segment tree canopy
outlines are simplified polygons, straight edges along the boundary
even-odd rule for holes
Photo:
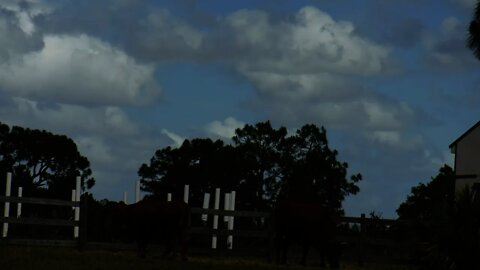
[[[12,172],[14,177],[13,186],[22,186],[25,194],[37,196],[41,193],[46,196],[70,199],[71,191],[75,186],[75,180],[76,176],[82,176],[82,188],[89,189],[94,185],[95,181],[91,176],[90,164],[87,158],[80,154],[74,141],[66,136],[53,134],[44,130],[29,129],[16,126],[10,127],[0,122],[0,177],[4,178],[7,172]],[[0,189],[4,190],[3,184]]]
[[[213,141],[210,139],[195,139],[191,140],[185,140],[181,147],[177,148],[168,147],[157,150],[151,159],[149,165],[143,163],[138,172],[141,178],[142,190],[149,192],[153,197],[162,195],[168,191],[177,194],[181,194],[184,185],[188,184],[192,186],[191,190],[191,202],[199,202],[203,197],[203,193],[212,190],[212,188],[217,187],[224,189],[233,187],[232,181],[235,180],[227,176],[235,175],[235,158],[232,146],[226,146],[221,140]]]
[[[290,196],[296,199],[302,198],[305,200],[321,202],[325,206],[333,209],[340,210],[342,201],[350,194],[355,194],[359,191],[359,187],[355,184],[362,179],[361,174],[352,175],[349,180],[347,175],[348,163],[337,161],[338,150],[329,149],[326,131],[325,127],[319,128],[314,125],[305,125],[298,130],[294,136],[287,138],[286,143],[287,154],[285,156],[285,162],[283,167],[285,180],[285,187],[282,192],[287,196]]]
[[[142,164],[138,172],[141,180],[143,190],[151,193],[151,196],[158,196],[167,192],[181,192],[184,184],[192,185],[190,199],[194,202],[200,202],[203,198],[203,192],[212,192],[217,186],[224,191],[237,190],[237,203],[244,209],[267,209],[273,207],[278,196],[292,197],[298,200],[306,200],[323,204],[340,211],[342,202],[346,196],[357,193],[359,189],[356,183],[362,179],[360,174],[347,178],[348,163],[337,161],[337,151],[329,148],[325,128],[319,128],[314,125],[306,125],[299,129],[296,134],[289,136],[285,127],[273,128],[269,120],[237,129],[230,145],[218,140],[204,139],[187,140],[178,148],[167,147],[156,151],[149,164]]]
[[[468,46],[472,51],[477,59],[480,59],[480,1],[477,1],[477,2],[473,16],[471,21],[469,25],[467,43]]]
[[[454,204],[455,196],[455,174],[452,168],[447,165],[440,168],[438,175],[431,179],[429,183],[425,184],[421,183],[411,189],[411,194],[408,196],[406,201],[401,204],[397,210],[397,213],[400,219],[405,219],[430,220],[436,217],[434,216],[441,213],[437,211],[445,211],[446,207],[450,207]]]
[[[404,229],[411,238],[428,243],[427,251],[422,260],[431,269],[452,269],[452,264],[457,269],[471,269],[480,251],[480,240],[479,236],[480,220],[480,205],[473,192],[468,188],[461,192],[455,194],[455,174],[451,167],[444,165],[436,176],[427,184],[421,184],[412,188],[412,192],[397,210],[400,219],[407,221],[408,227]]]

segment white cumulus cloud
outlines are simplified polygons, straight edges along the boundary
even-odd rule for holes
[[[354,33],[354,25],[349,22],[333,20],[328,14],[314,7],[304,7],[296,13],[293,20],[276,23],[270,21],[267,13],[260,11],[254,11],[244,10],[236,12],[226,17],[225,22],[231,28],[233,37],[237,46],[250,49],[251,58],[245,58],[237,64],[238,68],[246,73],[261,71],[266,71],[287,74],[304,74],[324,72],[331,72],[343,74],[369,75],[383,72],[387,65],[389,53],[389,48],[378,45]]]
[[[337,21],[325,12],[315,7],[307,6],[295,13],[290,19],[277,21],[264,11],[252,10],[241,10],[226,16],[222,22],[227,26],[231,49],[243,57],[233,58],[231,63],[242,76],[250,81],[259,95],[253,102],[259,110],[265,110],[271,119],[291,125],[297,125],[309,122],[324,124],[330,127],[358,127],[381,130],[400,129],[414,117],[414,111],[406,105],[392,101],[381,95],[374,89],[367,89],[357,82],[356,78],[376,76],[391,72],[392,64],[389,47],[378,44],[356,33],[354,24],[346,21]]]
[[[44,37],[44,46],[41,50],[28,53],[0,66],[0,87],[12,95],[33,99],[75,104],[92,105],[138,105],[151,103],[157,100],[159,93],[159,88],[154,78],[154,67],[150,65],[140,64],[123,52],[102,41],[85,35],[73,36],[60,36],[50,35]]]

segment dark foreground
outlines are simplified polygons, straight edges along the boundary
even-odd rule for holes
[[[253,259],[234,257],[210,257],[206,256],[198,257],[191,257],[188,261],[184,262],[177,260],[163,260],[153,255],[143,259],[137,258],[133,252],[127,251],[88,251],[80,252],[74,249],[66,248],[38,247],[24,247],[0,246],[0,268],[3,270],[28,270],[32,269],[39,270],[60,270],[69,269],[73,270],[82,269],[90,270],[103,269],[128,270],[133,269],[144,270],[142,269],[197,270],[217,269],[240,270],[246,269],[251,270],[258,270],[281,269],[286,270],[293,269],[322,269],[318,267],[301,267],[297,265],[285,266],[277,266],[258,259]],[[359,267],[354,264],[343,264],[340,269],[387,270],[413,270],[416,268],[400,265],[370,264],[363,267]]]

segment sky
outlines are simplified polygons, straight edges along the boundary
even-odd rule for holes
[[[268,120],[276,127],[285,126],[291,132],[309,123],[326,127],[330,146],[339,151],[338,159],[349,163],[349,174],[361,173],[363,177],[358,195],[347,197],[344,206],[347,215],[375,212],[385,217],[396,217],[395,211],[406,198],[413,186],[428,182],[444,164],[454,165],[448,145],[479,120],[480,103],[480,63],[465,46],[468,25],[476,0],[267,0],[263,1],[187,0],[164,1],[158,0],[0,0],[0,122],[64,134],[75,140],[81,153],[90,160],[96,184],[91,191],[97,199],[122,200],[124,190],[132,196],[138,168],[149,161],[157,149],[180,145],[184,139],[203,138],[230,140],[236,127]]]

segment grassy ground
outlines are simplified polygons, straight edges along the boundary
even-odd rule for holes
[[[181,270],[215,270],[219,269],[238,270],[267,270],[278,269],[282,270],[319,269],[318,267],[282,266],[277,266],[258,259],[250,259],[234,257],[225,258],[204,256],[200,257],[191,257],[188,262],[162,260],[154,257],[149,257],[146,259],[138,259],[133,252],[125,251],[118,252],[106,251],[88,251],[80,252],[74,249],[62,248],[0,246],[0,269],[5,270],[41,270],[45,269],[52,270],[62,270],[66,269],[77,270],[84,269],[92,270],[103,269],[128,270],[132,269],[145,270],[156,269]],[[353,270],[359,269],[366,270],[410,270],[414,269],[406,266],[384,265],[369,264],[361,268],[355,265],[344,264],[340,269]]]

